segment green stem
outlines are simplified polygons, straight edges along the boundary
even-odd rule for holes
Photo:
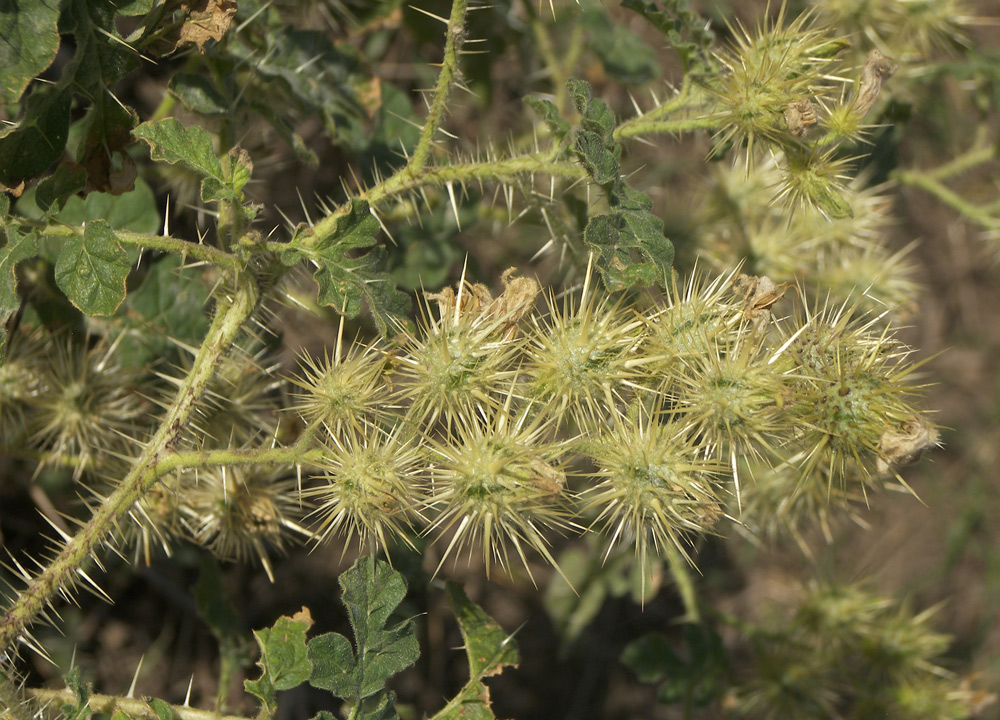
[[[698,130],[712,130],[718,127],[719,123],[711,118],[691,118],[689,119],[637,122],[626,126],[621,126],[614,132],[614,136],[619,139],[651,134],[661,134],[687,132]]]
[[[465,33],[464,23],[468,4],[467,0],[454,0],[446,32],[446,42],[441,69],[428,114],[423,125],[421,136],[407,166],[418,170],[426,165],[433,143],[433,137],[443,120],[449,95],[456,78],[458,61]]]
[[[367,200],[373,207],[392,197],[419,189],[426,186],[440,186],[450,183],[461,183],[472,180],[508,180],[528,174],[540,174],[577,180],[586,177],[585,169],[575,162],[554,160],[547,153],[516,156],[491,162],[476,162],[418,168],[408,165],[391,177],[358,195],[356,199]],[[312,241],[332,233],[339,218],[347,214],[352,209],[349,202],[313,225]],[[285,247],[283,243],[267,242],[268,249],[279,252]]]
[[[686,622],[696,623],[700,622],[700,612],[698,606],[696,593],[687,562],[673,543],[664,543],[670,571],[675,581],[685,608],[685,615],[683,619]]]
[[[83,564],[109,539],[133,505],[158,480],[157,468],[179,437],[197,401],[202,395],[218,364],[257,302],[259,289],[249,275],[235,274],[234,288],[229,297],[220,300],[215,316],[184,383],[180,386],[159,427],[119,486],[96,510],[90,521],[73,537],[69,539],[52,561],[32,579],[5,613],[0,624],[0,651],[7,649],[58,594],[67,592],[82,572]]]
[[[978,146],[956,157],[951,161],[924,173],[928,177],[939,181],[947,179],[979,165],[993,160],[996,155],[996,148],[991,144],[982,145],[986,138],[978,137],[975,145]]]
[[[98,694],[91,694],[88,699],[88,706],[92,711],[109,715],[117,709],[121,710],[130,718],[147,718],[151,720],[157,720],[161,718],[145,700],[127,697]],[[27,689],[25,694],[39,701],[42,705],[57,707],[63,704],[74,704],[77,699],[71,690]],[[228,715],[177,705],[171,705],[173,716],[181,720],[250,720],[244,716]]]
[[[902,184],[921,189],[948,205],[973,222],[988,230],[1000,230],[1000,218],[994,214],[1000,206],[994,203],[979,206],[969,202],[945,185],[944,181],[982,164],[993,161],[996,157],[996,148],[990,141],[985,127],[980,127],[977,131],[972,149],[931,170],[919,171],[896,171],[891,177]]]
[[[939,170],[932,173],[913,171],[901,171],[894,173],[891,177],[902,184],[924,190],[945,204],[951,207],[971,221],[988,230],[995,230],[1000,229],[1000,218],[991,214],[989,206],[981,207],[971,203],[936,179]]]
[[[237,271],[241,268],[239,260],[233,255],[212,246],[190,242],[167,236],[155,235],[124,230],[114,230],[115,237],[124,245],[185,255],[214,265],[222,269]],[[45,235],[60,237],[83,236],[84,226],[46,225],[43,231]]]
[[[157,478],[174,471],[195,468],[218,466],[278,465],[291,466],[306,464],[317,465],[323,461],[323,448],[306,449],[301,439],[292,446],[263,449],[223,449],[172,453],[162,458],[155,468]]]
[[[672,120],[666,119],[671,115],[691,107],[693,103],[692,87],[689,78],[685,76],[682,86],[674,98],[639,116],[630,119],[620,124],[613,133],[615,138],[628,138],[646,134],[684,132],[702,129],[714,129],[718,127],[719,121],[710,117],[683,118]]]

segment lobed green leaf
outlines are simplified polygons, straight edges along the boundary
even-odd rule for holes
[[[507,666],[516,667],[519,662],[517,646],[512,637],[479,607],[469,599],[461,586],[453,582],[448,582],[446,588],[450,605],[457,618],[465,643],[471,678],[478,679],[498,674]]]
[[[291,241],[281,255],[282,262],[289,266],[306,257],[317,265],[314,277],[318,287],[317,299],[320,304],[332,307],[350,319],[359,315],[366,300],[380,331],[385,333],[388,327],[387,318],[392,315],[401,316],[409,309],[409,298],[397,289],[385,271],[386,257],[384,248],[376,247],[363,254],[353,252],[374,245],[380,228],[366,201],[354,200],[348,213],[339,218],[332,232],[318,239],[310,247],[304,242],[306,236],[298,236]]]
[[[125,283],[131,267],[129,257],[112,230],[104,220],[89,222],[85,227],[82,236],[73,236],[65,240],[55,266],[55,281],[75,307],[88,315],[108,316],[113,314],[125,298],[126,292]]]
[[[603,188],[613,212],[592,217],[584,229],[584,241],[597,255],[596,265],[607,288],[613,291],[638,286],[666,285],[674,257],[674,245],[663,235],[663,222],[649,211],[652,205],[648,196],[628,186],[621,176],[621,147],[613,134],[615,125],[613,114],[603,101],[592,98],[589,83],[574,79],[569,82],[570,93],[582,117],[580,130],[577,135],[575,151],[594,182]]]
[[[132,131],[133,136],[144,141],[150,146],[152,159],[180,165],[202,176],[201,197],[203,201],[238,201],[240,191],[233,186],[233,178],[225,175],[215,150],[213,140],[207,131],[197,126],[186,128],[174,118],[166,118],[162,120],[144,122]]]
[[[543,120],[558,143],[564,142],[569,135],[570,131],[570,126],[568,122],[559,115],[558,109],[554,103],[546,99],[533,96],[526,96],[523,101]]]
[[[346,607],[355,638],[356,649],[341,634],[329,633],[316,637],[309,644],[309,656],[314,668],[309,684],[329,691],[356,704],[382,691],[388,679],[414,663],[420,655],[413,622],[408,620],[390,627],[385,627],[389,617],[405,596],[406,586],[401,575],[384,562],[367,555],[339,577],[342,593],[341,601]]]
[[[256,680],[246,680],[243,685],[247,691],[261,699],[267,709],[273,714],[276,704],[276,692],[293,688],[307,681],[313,672],[313,666],[308,656],[306,641],[306,634],[312,622],[304,608],[302,612],[291,618],[283,616],[270,628],[253,632],[261,651],[261,656],[257,664],[262,670],[262,676]]]

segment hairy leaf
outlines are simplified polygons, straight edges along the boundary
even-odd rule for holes
[[[592,217],[584,230],[584,243],[597,253],[596,265],[607,288],[613,291],[637,286],[666,285],[674,254],[673,244],[663,235],[663,222],[649,211],[652,205],[648,196],[631,188],[621,177],[621,147],[613,134],[615,123],[613,114],[603,101],[592,98],[589,83],[572,79],[569,83],[570,94],[581,116],[581,127],[577,135],[575,150],[592,179],[605,193],[613,212]]]
[[[25,233],[15,225],[8,225],[1,230],[6,237],[5,245],[0,246],[0,364],[4,363],[6,348],[6,324],[12,314],[18,309],[20,302],[17,292],[17,278],[16,271],[17,263],[37,255],[37,234],[33,231]]]
[[[29,0],[12,4],[4,3],[0,6],[0,23],[4,27],[0,31],[0,104],[10,104],[18,100],[31,80],[47,68],[56,57],[60,40],[57,24],[60,6],[59,0]]]
[[[313,671],[313,665],[309,658],[306,643],[306,634],[312,623],[308,610],[304,609],[293,617],[282,616],[272,627],[253,632],[262,653],[257,663],[263,672],[258,680],[246,680],[243,685],[247,691],[261,699],[272,716],[276,706],[276,695],[278,691],[294,688],[308,680]]]
[[[70,116],[71,94],[68,90],[56,86],[35,88],[28,97],[23,117],[15,129],[0,138],[0,185],[15,188],[24,182],[40,175],[61,157],[67,142]]]
[[[84,720],[93,714],[89,707],[89,702],[91,691],[90,685],[82,680],[80,668],[75,666],[63,677],[67,687],[73,694],[75,703],[63,703],[60,709],[65,720]]]
[[[152,159],[180,165],[202,176],[201,197],[204,202],[223,200],[236,202],[239,198],[239,191],[245,183],[245,171],[240,171],[238,178],[234,178],[233,173],[225,173],[215,151],[213,140],[207,131],[197,126],[185,128],[174,117],[143,123],[133,130],[133,135],[150,145]]]
[[[568,136],[570,131],[570,126],[568,122],[559,115],[558,110],[554,103],[545,99],[533,96],[526,96],[524,101],[545,123],[558,143],[563,143]]]
[[[158,720],[178,720],[178,716],[174,709],[170,704],[159,698],[151,698],[146,701]]]
[[[517,646],[512,637],[481,609],[469,599],[461,586],[449,581],[446,586],[449,602],[457,618],[465,643],[471,678],[478,679],[498,674],[507,666],[516,667],[519,661]]]
[[[73,236],[65,240],[55,267],[56,283],[74,305],[87,315],[112,315],[125,298],[126,292],[125,284],[131,265],[127,254],[106,222],[101,220],[87,223],[82,236]]]
[[[465,644],[465,648],[470,670],[470,679],[462,689],[436,717],[440,720],[495,720],[492,712],[489,689],[483,682],[484,678],[498,674],[507,666],[516,667],[519,661],[517,646],[512,637],[506,632],[478,606],[470,601],[461,586],[449,581],[446,586],[450,605],[458,620]]]
[[[614,115],[603,101],[591,98],[590,84],[572,78],[568,84],[570,94],[581,116],[581,130],[577,133],[576,153],[595,183],[602,186],[617,182],[620,177],[621,146],[613,137],[615,122]]]
[[[309,657],[314,667],[310,683],[356,704],[382,691],[388,679],[414,663],[420,655],[413,622],[409,620],[387,627],[388,618],[405,596],[406,588],[403,577],[386,563],[367,556],[360,559],[338,579],[342,589],[341,601],[346,607],[355,638],[355,649],[342,634],[328,633],[315,638],[309,642]]]
[[[314,276],[318,286],[318,302],[333,308],[350,318],[359,315],[366,300],[381,333],[387,331],[387,318],[391,315],[403,315],[409,308],[409,297],[397,290],[385,271],[385,250],[377,246],[360,255],[356,251],[374,246],[380,227],[365,201],[354,200],[349,213],[341,217],[330,234],[316,240],[311,247],[304,245],[301,235],[292,240],[282,255],[282,261],[289,266],[304,258],[312,261],[317,267]]]

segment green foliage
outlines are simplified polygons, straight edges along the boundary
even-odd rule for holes
[[[55,281],[74,305],[87,315],[112,315],[124,299],[126,294],[125,281],[130,269],[130,264],[127,254],[106,222],[99,220],[86,224],[82,237],[76,236],[66,239],[55,267]]]
[[[5,360],[7,335],[6,327],[9,318],[20,306],[20,300],[17,293],[17,264],[32,257],[37,253],[37,233],[30,231],[26,232],[15,226],[4,228],[4,244],[0,249],[0,364]]]
[[[569,86],[570,93],[581,116],[581,128],[576,137],[575,151],[594,182],[602,188],[612,209],[611,213],[591,217],[584,231],[584,242],[597,253],[596,265],[610,291],[637,286],[666,285],[674,253],[673,245],[663,234],[663,222],[650,212],[652,204],[648,196],[629,187],[622,177],[620,160],[621,146],[614,136],[615,119],[604,101],[592,98],[590,86],[583,81],[573,80]]]
[[[683,631],[682,655],[675,651],[672,639],[661,633],[652,633],[630,643],[623,652],[622,662],[632,670],[641,682],[656,684],[658,701],[664,704],[683,704],[689,713],[692,707],[702,708],[720,699],[726,687],[727,655],[720,635],[707,625],[685,624]]]
[[[242,190],[250,178],[252,167],[247,157],[238,155],[225,172],[216,153],[211,136],[202,128],[197,126],[185,128],[174,117],[158,121],[144,123],[134,129],[133,136],[150,144],[152,158],[170,163],[178,163],[202,177],[200,196],[203,202],[221,201],[238,202],[242,199]]]
[[[312,639],[309,644],[309,658],[313,665],[310,683],[356,704],[381,691],[389,678],[413,664],[420,655],[413,623],[408,620],[389,627],[385,624],[405,595],[406,587],[402,577],[387,564],[369,556],[354,565],[352,569],[341,574],[339,581],[342,589],[341,601],[347,609],[355,641],[353,650],[349,640],[338,633],[328,633]]]
[[[382,561],[366,555],[340,576],[341,598],[354,632],[354,643],[339,633],[327,633],[305,640],[312,621],[306,609],[291,618],[282,617],[271,628],[254,632],[261,651],[259,679],[245,681],[246,689],[260,699],[268,716],[275,712],[279,691],[290,689],[307,682],[344,700],[350,708],[350,717],[368,720],[386,720],[397,717],[394,693],[385,689],[387,681],[416,662],[420,654],[413,619],[389,625],[388,620],[406,595],[406,585],[401,574]],[[448,582],[447,592],[450,605],[457,618],[465,643],[470,679],[454,698],[435,716],[435,720],[466,718],[494,719],[484,678],[499,674],[506,667],[517,665],[518,655],[515,643],[482,609],[470,601],[459,585]]]
[[[33,92],[26,101],[23,118],[17,127],[0,138],[0,183],[8,187],[16,187],[26,180],[39,175],[62,155],[68,136],[71,93],[57,87]]]
[[[277,710],[277,692],[293,688],[309,680],[314,671],[314,664],[309,656],[306,643],[306,633],[312,623],[307,613],[292,618],[282,617],[270,628],[254,631],[261,655],[258,663],[262,672],[260,679],[245,681],[245,690],[260,698],[267,713],[272,716]]]
[[[85,720],[92,715],[89,705],[91,690],[90,686],[82,680],[80,668],[76,667],[69,671],[65,677],[66,684],[71,693],[71,702],[62,705],[60,709],[63,716],[66,720]]]
[[[435,720],[494,720],[495,716],[490,708],[489,691],[483,682],[485,678],[498,674],[506,667],[516,667],[519,661],[518,650],[513,638],[502,629],[480,608],[469,600],[463,589],[454,583],[449,582],[446,587],[450,606],[458,620],[465,646],[470,679],[444,709],[435,716]]]
[[[59,2],[53,1],[27,3],[16,12],[9,13],[4,33],[0,37],[0,67],[5,68],[4,81],[1,85],[0,103],[7,104],[16,102],[32,79],[46,69],[54,59],[59,45],[57,22],[59,15]]]
[[[332,306],[348,318],[357,317],[362,310],[364,300],[368,302],[380,331],[386,332],[389,317],[404,314],[409,307],[409,297],[392,287],[384,276],[385,250],[375,242],[380,227],[365,201],[355,200],[347,213],[338,218],[332,232],[321,237],[300,233],[282,248],[282,260],[285,265],[294,265],[305,257],[317,266],[314,276],[318,287],[317,301],[322,305]],[[373,248],[360,256],[353,252],[365,248]]]

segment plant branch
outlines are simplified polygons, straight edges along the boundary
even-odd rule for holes
[[[91,694],[88,699],[88,707],[96,713],[112,714],[116,709],[125,712],[129,718],[147,718],[151,720],[158,720],[161,716],[156,713],[149,703],[141,699],[111,695]],[[202,710],[180,705],[170,705],[174,716],[180,720],[251,720],[243,716],[226,715],[211,711]],[[74,704],[77,700],[72,690],[27,689],[24,694],[37,700],[43,705]]]
[[[408,166],[417,169],[424,167],[427,163],[433,143],[433,137],[443,120],[449,95],[456,78],[458,70],[458,62],[465,31],[464,24],[468,4],[467,0],[454,0],[450,17],[447,25],[445,49],[438,80],[421,135]]]
[[[264,449],[222,449],[173,453],[165,456],[157,465],[155,471],[157,477],[179,470],[194,468],[217,466],[243,466],[276,465],[292,466],[305,464],[314,465],[321,464],[323,457],[323,448],[307,449],[308,437],[304,443],[301,437],[295,445]]]
[[[553,160],[548,153],[539,153],[516,156],[491,162],[474,162],[416,168],[408,165],[392,176],[359,194],[356,199],[368,201],[372,206],[376,206],[390,198],[428,186],[441,186],[450,183],[462,183],[474,180],[510,180],[526,174],[537,174],[579,180],[586,177],[585,168],[572,160]],[[345,203],[313,226],[312,241],[332,233],[339,218],[351,211],[351,203]],[[279,242],[267,242],[266,246],[269,250],[280,252],[285,246]]]
[[[124,245],[185,255],[204,261],[226,270],[237,271],[240,267],[240,262],[234,255],[212,246],[196,243],[167,236],[149,234],[123,230],[114,230],[115,237]],[[43,228],[43,234],[58,237],[82,236],[85,226],[48,225]]]
[[[235,274],[234,287],[229,297],[220,297],[215,316],[184,383],[180,386],[159,427],[119,486],[97,509],[91,519],[76,535],[69,539],[48,566],[32,579],[4,614],[0,626],[0,651],[6,650],[56,596],[71,587],[87,558],[94,554],[102,543],[106,542],[133,505],[158,478],[157,467],[170,448],[177,440],[195,405],[245,320],[249,317],[258,299],[258,288],[248,273]]]
[[[990,205],[980,206],[970,202],[938,180],[935,173],[931,173],[916,171],[901,171],[891,175],[894,179],[902,184],[920,189],[930,194],[943,203],[951,207],[966,218],[987,230],[995,230],[1000,229],[1000,218],[992,213],[993,209]]]
[[[977,166],[993,161],[996,157],[996,149],[990,141],[985,128],[981,126],[978,130],[972,148],[950,161],[930,170],[918,170],[898,171],[892,174],[893,179],[903,184],[923,190],[985,229],[990,230],[1000,229],[1000,218],[995,213],[1000,205],[993,203],[978,205],[970,202],[944,184],[945,181]]]
[[[614,131],[613,136],[619,139],[648,134],[683,132],[701,129],[715,129],[719,124],[719,120],[709,117],[684,118],[672,120],[666,119],[671,115],[692,105],[692,90],[689,77],[686,75],[680,89],[672,99],[643,114],[623,122]]]

